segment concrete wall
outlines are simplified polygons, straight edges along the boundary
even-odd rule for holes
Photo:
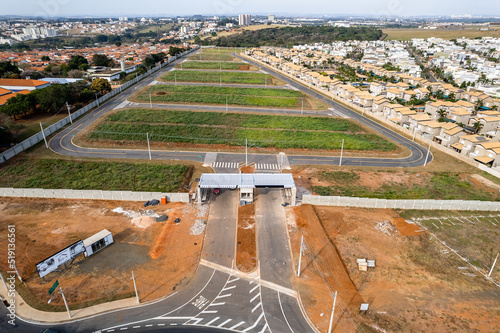
[[[194,49],[184,52],[178,56],[169,59],[168,61],[153,68],[149,71],[126,83],[120,87],[112,91],[82,108],[56,123],[44,129],[45,136],[47,137],[68,124],[71,123],[70,116],[73,121],[90,110],[116,95],[150,75],[161,69],[177,59],[197,50],[195,47]],[[25,140],[0,154],[0,163],[2,163],[43,140],[43,136],[42,132],[38,132],[38,133]]]
[[[308,204],[322,206],[341,206],[348,207],[371,208],[411,209],[422,210],[459,210],[482,211],[500,211],[500,202],[478,201],[448,200],[393,200],[351,197],[329,196],[304,195],[302,199],[302,204]]]
[[[190,197],[189,193],[172,193],[150,192],[111,191],[89,190],[48,189],[35,189],[13,188],[0,188],[0,197],[16,197],[39,198],[77,199],[96,200],[138,201],[146,201],[154,199],[160,200],[161,197],[167,197],[167,202],[179,202],[190,203]]]

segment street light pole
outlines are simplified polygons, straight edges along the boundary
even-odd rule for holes
[[[67,101],[66,104],[68,110],[69,118],[72,125],[73,123],[71,115],[70,107]]]
[[[147,132],[147,143],[148,147],[149,159],[152,160],[150,146],[149,134]]]
[[[424,165],[424,167],[427,165],[428,159],[430,153],[430,149],[431,147],[432,141],[430,141],[426,157]]]
[[[337,295],[337,290],[334,295],[334,299],[332,311],[331,316],[329,327],[328,333],[331,333],[332,331],[332,327],[333,323],[334,313],[336,301]]]
[[[139,302],[140,304],[140,301],[137,288],[135,278],[133,271],[132,272],[132,277],[135,291],[138,304]]]
[[[152,102],[151,91],[149,95],[150,99],[150,108],[152,108]]]
[[[341,153],[340,157],[339,166],[343,165],[342,164],[343,152],[344,143],[344,139],[342,139]]]
[[[97,94],[96,92],[95,95],[98,108],[99,107],[100,107]]]
[[[298,265],[297,276],[300,277],[301,269],[301,261],[303,252],[304,244],[304,236],[302,235],[301,239],[299,255],[299,260]]]
[[[41,121],[40,123],[41,130],[43,137],[44,141],[46,146],[47,149],[48,147],[48,146],[45,134],[44,135],[44,131]]]
[[[68,313],[70,319],[72,317],[71,314],[70,310],[65,297],[63,291],[61,287],[60,286],[60,290],[64,303]]]

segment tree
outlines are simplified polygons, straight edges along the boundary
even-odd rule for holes
[[[170,46],[169,51],[169,55],[174,56],[183,52],[184,52],[184,49],[183,48],[173,47],[175,46]]]
[[[72,69],[74,70],[69,71],[67,74],[68,77],[73,78],[82,78],[84,73],[81,71],[77,69]]]
[[[70,60],[68,61],[68,65],[71,70],[75,70],[80,68],[80,66],[85,64],[88,65],[88,61],[83,56],[79,55],[74,55],[76,56],[72,56]]]
[[[112,64],[114,64],[114,62],[113,60],[108,58],[106,55],[102,54],[94,54],[92,58],[92,64],[95,66],[103,66],[112,67]]]
[[[8,77],[12,74],[20,74],[21,72],[17,66],[10,61],[6,61],[4,62],[0,62],[0,77]]]
[[[155,62],[152,56],[151,55],[147,55],[149,56],[146,56],[143,62],[143,65],[147,67],[148,68],[153,67],[155,64]]]
[[[476,121],[473,125],[473,127],[475,131],[476,134],[479,133],[484,126],[484,124],[478,121]]]
[[[201,41],[200,35],[199,37],[198,35],[194,37],[194,40],[195,44],[201,44],[202,40]]]
[[[444,109],[440,109],[436,112],[438,113],[440,117],[439,116],[439,121],[442,122],[446,121],[446,119],[447,111]]]
[[[82,64],[77,68],[82,71],[87,71],[90,67],[90,65],[88,64]]]
[[[98,93],[108,92],[111,91],[111,87],[110,83],[106,80],[101,78],[96,78],[92,83],[90,88],[94,91]]]
[[[45,55],[44,54],[41,58],[41,61],[47,62],[51,60],[49,56]]]
[[[211,35],[211,36],[216,37],[217,35],[217,33],[216,32],[212,32]]]
[[[119,47],[123,44],[119,41],[118,41],[114,43],[116,44],[115,45],[118,47]]]

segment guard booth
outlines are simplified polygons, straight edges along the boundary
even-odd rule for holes
[[[104,229],[98,233],[84,240],[83,239],[83,243],[85,248],[85,256],[88,257],[92,255],[106,247],[110,245],[114,242],[112,235],[108,230]]]
[[[197,191],[198,204],[202,204],[202,198],[206,198],[211,189],[219,188],[222,189],[240,189],[240,202],[250,203],[254,201],[254,188],[269,188],[284,189],[286,196],[290,198],[290,205],[295,206],[296,204],[296,188],[292,174],[202,174],[200,180]]]

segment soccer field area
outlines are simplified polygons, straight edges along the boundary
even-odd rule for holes
[[[239,146],[244,145],[247,139],[250,146],[266,148],[283,148],[321,150],[339,150],[344,139],[344,150],[375,151],[392,151],[396,149],[396,145],[377,135],[369,133],[358,125],[346,119],[321,117],[301,117],[214,112],[205,112],[139,109],[124,109],[110,115],[87,134],[87,140],[91,142],[107,141],[134,142],[146,142],[148,137],[151,142],[168,143],[213,144],[229,146]]]

